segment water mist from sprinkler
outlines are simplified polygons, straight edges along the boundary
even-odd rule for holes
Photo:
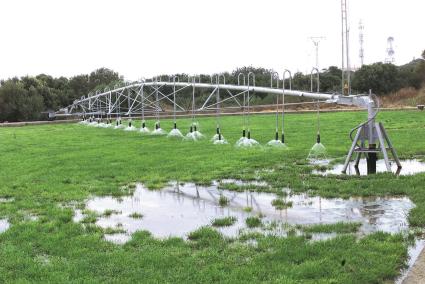
[[[192,108],[191,125],[189,131],[185,137],[185,140],[189,140],[194,141],[204,138],[204,136],[199,130],[199,125],[195,118],[195,88],[196,78],[198,78],[198,82],[201,83],[200,76],[193,76],[188,80],[189,84],[191,81],[193,85],[192,92]]]
[[[325,146],[321,143],[320,130],[320,106],[318,98],[317,100],[317,133],[316,142],[311,149],[307,158],[309,160],[314,163],[319,163],[322,161],[326,161],[327,159],[326,154],[326,150]],[[317,93],[319,93],[320,85],[320,78],[319,71],[317,68],[313,68],[311,72],[310,80],[311,82],[311,92],[313,92],[313,72],[316,72],[316,77]]]
[[[173,76],[172,78],[173,82],[173,129],[168,133],[167,137],[172,138],[183,138],[183,135],[177,127],[176,116],[176,90],[175,83],[177,78],[177,82],[179,82],[179,78],[177,76]]]
[[[220,100],[220,78],[223,78],[223,82],[224,86],[226,84],[225,80],[225,76],[223,74],[219,75],[218,74],[215,76],[217,88],[216,89],[216,102],[217,106],[216,113],[216,134],[212,137],[211,141],[215,144],[217,145],[222,144],[227,144],[227,142],[223,136],[221,132],[220,125],[221,105]],[[211,77],[211,82],[212,84],[213,77]]]
[[[158,77],[155,77],[155,116],[156,120],[155,124],[155,128],[151,133],[151,135],[165,135],[166,133],[160,126],[160,119],[159,114],[160,108],[159,99],[158,92],[159,94]]]
[[[247,103],[246,101],[247,109],[247,135],[246,139],[236,143],[236,147],[250,147],[259,145],[259,144],[256,140],[251,138],[250,119],[250,86],[251,88],[250,82],[251,84],[250,78],[252,78],[253,87],[255,87],[255,75],[253,72],[249,72],[247,76]]]

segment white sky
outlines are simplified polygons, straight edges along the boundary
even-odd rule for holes
[[[315,63],[314,48],[308,36],[323,36],[327,39],[320,43],[319,66],[341,65],[340,27],[341,23],[340,0],[177,0],[148,0],[144,1],[120,0],[0,0],[0,78],[46,73],[55,76],[70,76],[90,72],[99,67],[111,68],[131,80],[166,73],[187,73],[191,74],[230,71],[237,67],[253,65],[259,67],[272,68],[281,72],[285,68],[295,71],[309,72]],[[365,64],[385,60],[388,35],[394,37],[396,64],[403,64],[419,56],[425,48],[425,0],[348,0],[349,11],[351,60],[354,65],[359,66],[358,22],[362,19],[365,27],[364,34]]]

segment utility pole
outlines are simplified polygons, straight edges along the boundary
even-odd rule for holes
[[[351,94],[351,72],[349,52],[349,32],[348,19],[347,4],[347,0],[341,0],[341,32],[342,54],[342,67],[341,65],[342,73],[342,94],[349,95]]]
[[[319,44],[321,40],[325,40],[326,38],[322,36],[318,36],[320,37],[309,37],[309,38],[313,43],[315,47],[315,66],[319,71]]]
[[[364,40],[364,26],[362,21],[360,19],[359,26],[359,47],[360,67],[363,66],[364,62],[364,46],[363,48]]]

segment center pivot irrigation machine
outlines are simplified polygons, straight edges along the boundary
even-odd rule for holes
[[[243,119],[242,137],[236,142],[236,146],[247,147],[257,145],[250,127],[251,108],[250,103],[253,93],[260,93],[276,95],[276,133],[268,145],[285,148],[285,105],[285,96],[294,96],[312,99],[317,108],[317,142],[310,151],[309,158],[316,159],[324,158],[326,148],[321,144],[320,131],[320,103],[327,103],[360,107],[366,109],[368,114],[368,119],[353,129],[350,133],[352,144],[345,161],[342,173],[346,172],[349,165],[355,154],[355,167],[357,171],[362,154],[366,157],[368,174],[376,173],[377,154],[382,153],[387,170],[391,171],[389,153],[390,151],[400,171],[401,165],[394,148],[382,123],[376,121],[376,117],[379,110],[379,99],[373,94],[348,95],[320,93],[319,88],[320,79],[318,70],[314,67],[311,73],[311,87],[310,92],[292,90],[291,84],[292,78],[290,70],[283,70],[283,86],[279,88],[279,76],[276,72],[271,74],[270,87],[260,87],[255,85],[255,75],[251,72],[247,74],[240,73],[237,78],[238,84],[226,84],[226,79],[224,75],[217,75],[211,76],[209,82],[202,82],[199,76],[189,77],[186,82],[181,82],[177,76],[163,80],[159,77],[147,80],[116,86],[112,89],[107,88],[102,92],[90,93],[87,97],[83,96],[65,109],[65,114],[56,114],[57,116],[66,115],[76,115],[82,118],[81,123],[101,127],[122,128],[129,131],[136,130],[144,134],[157,135],[164,135],[168,134],[160,127],[160,114],[166,111],[161,105],[172,106],[172,115],[174,122],[174,128],[168,133],[169,137],[193,140],[201,139],[203,135],[200,131],[196,116],[201,113],[216,114],[216,133],[211,140],[214,144],[227,144],[220,127],[220,117],[222,109],[232,107],[241,110]],[[192,121],[188,133],[185,137],[177,127],[177,114],[191,115]],[[145,121],[145,114],[154,115],[156,121],[152,132],[148,128]],[[142,122],[141,128],[137,129],[131,121],[136,117],[140,117]],[[198,89],[210,94],[207,96],[196,98],[195,93]],[[128,126],[122,125],[122,115],[128,118]],[[278,122],[281,115],[281,124]],[[116,122],[111,123],[114,117]],[[286,81],[290,86],[285,86]],[[185,104],[179,102],[185,100]]]

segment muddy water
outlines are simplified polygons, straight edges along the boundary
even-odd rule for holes
[[[0,233],[2,233],[6,231],[10,226],[9,222],[7,221],[9,220],[4,219],[0,219]]]
[[[307,194],[294,194],[286,197],[286,201],[291,201],[294,207],[283,210],[276,210],[271,204],[273,200],[277,198],[276,194],[249,192],[237,192],[218,189],[217,182],[211,186],[198,186],[194,184],[189,183],[182,185],[171,185],[161,190],[155,191],[149,190],[139,183],[133,195],[117,199],[112,197],[95,197],[87,201],[86,208],[96,212],[101,215],[107,210],[115,210],[113,214],[107,217],[102,216],[97,220],[96,224],[104,228],[122,228],[126,233],[106,235],[106,239],[119,243],[124,243],[130,238],[132,233],[141,230],[149,231],[155,236],[161,238],[170,236],[187,237],[188,233],[202,226],[209,225],[214,219],[229,216],[237,217],[237,221],[233,226],[218,228],[225,236],[236,236],[242,231],[246,230],[245,219],[250,216],[263,215],[263,223],[269,223],[276,220],[279,224],[305,224],[334,223],[339,221],[354,222],[361,222],[360,235],[368,234],[379,230],[392,233],[407,230],[407,216],[410,209],[414,207],[413,203],[406,197],[378,198],[329,199],[308,196]],[[224,196],[229,200],[229,204],[223,207],[219,205],[220,194]],[[73,220],[78,222],[85,216],[77,209]],[[132,213],[143,214],[142,218],[131,218]],[[329,236],[313,236],[313,239],[323,239]],[[246,207],[253,208],[248,213]]]
[[[401,161],[402,168],[398,175],[413,175],[419,173],[425,172],[425,163],[415,159],[410,160],[405,160]],[[354,167],[353,161],[348,168],[346,174],[351,175],[367,175],[367,169],[366,160],[362,159],[359,164],[359,172],[356,172],[356,169]],[[334,174],[337,175],[342,175],[343,164],[336,164],[332,169],[324,171],[320,171],[316,170],[312,172],[315,174],[324,175]],[[384,160],[380,159],[382,160],[377,161],[377,173],[387,172],[386,166]],[[397,165],[393,162],[391,162],[391,168],[393,173],[397,173]]]

